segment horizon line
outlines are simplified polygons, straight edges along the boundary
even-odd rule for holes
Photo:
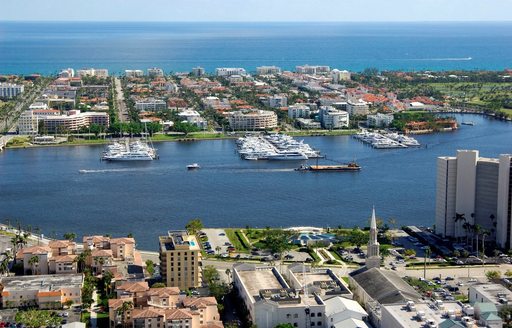
[[[153,20],[88,20],[84,19],[68,20],[29,20],[7,19],[2,19],[2,22],[31,23],[78,23],[76,22],[85,23],[249,23],[290,23],[313,24],[331,24],[335,23],[339,24],[346,23],[420,23],[512,23],[512,20],[375,20],[333,21],[303,21],[285,20],[279,21],[275,20],[265,21],[232,20],[214,21],[192,20],[175,20],[171,21]]]

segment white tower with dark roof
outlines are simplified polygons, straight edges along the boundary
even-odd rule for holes
[[[378,231],[376,221],[375,209],[373,207],[371,220],[370,225],[370,232],[368,245],[367,250],[366,266],[368,269],[373,268],[379,268],[381,263],[380,252],[380,246],[377,240]]]

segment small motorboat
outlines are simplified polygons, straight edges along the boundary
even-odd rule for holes
[[[187,169],[190,170],[194,170],[199,169],[201,168],[199,164],[197,163],[192,163],[194,164],[187,165]]]

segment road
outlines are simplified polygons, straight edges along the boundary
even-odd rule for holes
[[[7,130],[7,131],[12,133],[17,131],[17,124],[18,118],[22,111],[28,108],[44,89],[52,80],[47,80],[36,86],[30,89],[26,92],[22,94],[20,100],[11,112],[7,120],[4,124],[3,131]]]
[[[121,83],[120,79],[117,77],[114,78],[115,90],[115,110],[117,111],[118,117],[120,122],[129,122],[129,117],[128,112],[125,101]]]

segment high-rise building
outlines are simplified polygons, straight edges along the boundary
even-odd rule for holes
[[[499,159],[479,157],[479,152],[475,150],[459,150],[456,157],[439,157],[437,163],[437,180],[435,232],[444,237],[465,237],[469,232],[467,227],[477,225],[488,232],[488,240],[495,240],[500,247],[510,249],[512,236],[511,218],[512,196],[511,166],[512,155],[508,154],[500,155]]]
[[[194,235],[190,235],[185,231],[169,231],[167,236],[163,236],[159,237],[160,249],[160,263],[161,273],[164,283],[169,287],[177,287],[183,290],[200,286],[202,279],[200,264],[201,262],[201,250],[197,239]]]
[[[370,225],[370,233],[368,245],[367,250],[366,266],[368,269],[375,268],[379,268],[381,262],[380,253],[380,245],[377,240],[378,232],[376,221],[375,209],[373,207],[371,220]]]
[[[199,67],[194,67],[192,70],[192,75],[198,77],[204,76],[205,74],[205,69],[202,67],[201,67],[197,66]]]
[[[261,67],[257,67],[257,74],[260,75],[267,75],[280,74],[281,72],[281,68],[276,66],[259,66]]]
[[[244,68],[229,68],[223,67],[225,68],[216,68],[215,72],[217,76],[228,77],[228,76],[237,75],[246,75],[246,72]]]

